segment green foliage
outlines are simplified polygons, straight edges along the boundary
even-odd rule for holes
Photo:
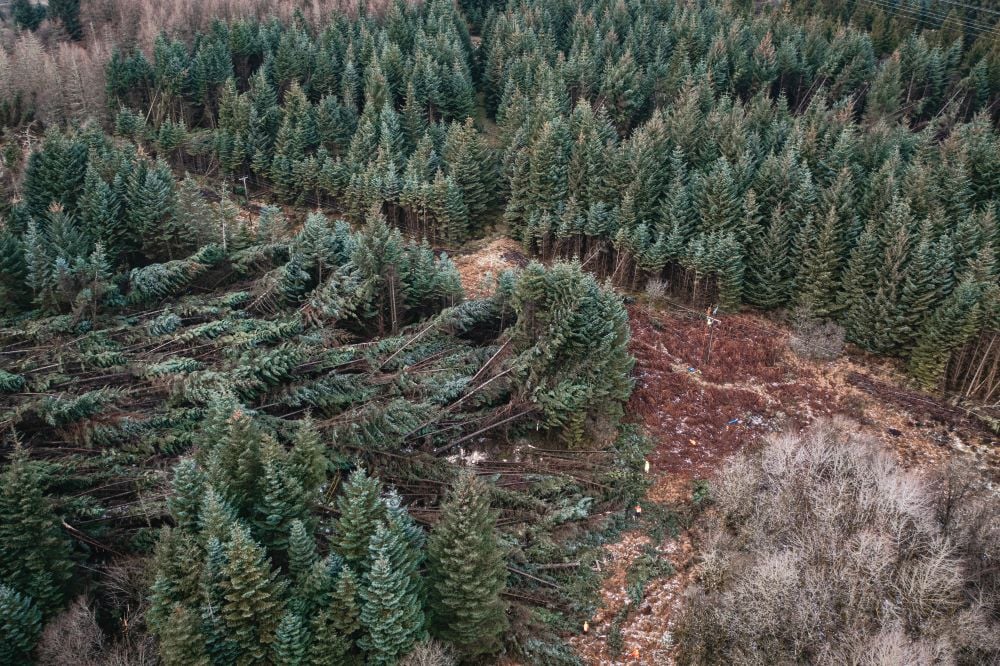
[[[21,594],[30,598],[41,612],[47,616],[57,610],[67,595],[73,574],[72,546],[61,526],[61,521],[43,491],[45,482],[44,465],[29,460],[26,450],[18,448],[0,475],[0,580]]]
[[[367,583],[361,592],[363,601],[360,618],[365,633],[360,644],[369,653],[369,662],[381,666],[396,663],[400,657],[408,652],[415,642],[421,638],[423,619],[418,600],[406,593],[406,578],[404,573],[393,569],[384,547],[376,547],[367,575]]]
[[[237,525],[232,528],[229,539],[225,546],[225,563],[222,569],[221,589],[224,601],[219,611],[229,637],[238,647],[237,663],[260,663],[266,660],[269,648],[276,638],[276,633],[283,614],[283,584],[272,569],[263,549],[253,541],[247,529]]]
[[[339,517],[336,523],[333,538],[333,545],[348,566],[364,571],[369,563],[369,545],[380,521],[384,520],[386,508],[380,499],[381,485],[378,479],[368,477],[364,469],[360,468],[351,473],[344,485],[343,492],[338,496],[336,505]]]
[[[496,514],[490,509],[488,489],[470,473],[461,476],[442,509],[442,516],[432,531],[428,544],[428,586],[432,619],[432,631],[439,637],[452,643],[468,657],[477,657],[494,653],[500,646],[500,638],[507,628],[506,605],[500,595],[505,588],[507,575],[504,556],[496,534]]]
[[[622,406],[630,395],[632,386],[629,376],[634,361],[628,352],[629,331],[626,312],[619,297],[599,287],[592,277],[583,273],[578,264],[559,264],[548,270],[532,263],[519,278],[513,297],[513,306],[518,318],[512,340],[518,357],[515,365],[516,385],[524,400],[541,411],[546,427],[557,427],[568,441],[576,443],[581,441],[586,428],[613,428],[622,414]]]
[[[299,616],[289,612],[284,615],[277,629],[274,647],[274,663],[278,666],[301,666],[306,663],[309,644],[309,634],[302,620]]]
[[[32,602],[30,598],[22,594],[5,584],[0,584],[0,662],[14,665],[30,663],[30,657],[41,632],[41,612]]]

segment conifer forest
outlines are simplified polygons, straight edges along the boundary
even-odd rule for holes
[[[0,0],[0,666],[332,666],[836,664],[879,666],[1000,663],[1000,2],[982,0]]]

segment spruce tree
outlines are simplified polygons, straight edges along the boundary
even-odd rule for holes
[[[302,520],[296,519],[291,522],[288,540],[288,547],[289,573],[297,585],[303,581],[315,563],[319,561],[315,540]]]
[[[223,601],[220,613],[230,637],[240,649],[237,664],[266,663],[270,647],[274,642],[278,625],[284,612],[283,586],[276,576],[262,547],[255,543],[246,528],[237,525],[232,528],[229,540],[225,545],[225,561],[222,571],[221,587],[223,592]]]
[[[185,458],[175,466],[172,484],[172,494],[168,497],[167,506],[178,527],[194,532],[198,525],[198,520],[201,509],[201,504],[205,488],[205,477],[193,459]]]
[[[733,230],[741,218],[740,203],[733,178],[731,166],[724,158],[720,158],[705,178],[700,181],[697,198],[697,208],[702,230],[708,233],[722,233]]]
[[[442,516],[432,531],[428,543],[428,583],[432,631],[439,637],[452,643],[467,657],[474,658],[494,653],[499,649],[501,636],[507,628],[506,605],[501,596],[507,577],[504,558],[496,532],[496,514],[490,509],[488,490],[472,474],[464,474],[459,479],[442,508]]]
[[[792,231],[784,211],[779,207],[773,211],[769,225],[765,233],[757,239],[749,254],[749,266],[745,282],[744,298],[753,305],[767,309],[779,307],[788,303],[791,295],[794,272],[791,256]]]
[[[208,666],[212,663],[205,648],[205,640],[201,630],[201,623],[197,613],[180,604],[176,604],[171,611],[160,636],[160,654],[166,666]]]
[[[952,353],[966,343],[977,331],[981,323],[983,285],[967,278],[957,286],[954,291],[926,320],[917,336],[917,342],[909,361],[909,370],[923,389],[939,392]]]
[[[491,208],[495,182],[494,169],[491,155],[472,123],[470,118],[463,123],[454,123],[450,126],[443,150],[443,157],[448,169],[448,173],[460,190],[470,218],[476,228],[482,225],[484,214]]]
[[[296,480],[305,492],[307,497],[312,496],[319,492],[326,480],[328,461],[326,455],[326,449],[314,422],[310,416],[306,415],[299,423],[292,441],[292,448],[288,457],[289,472]]]
[[[202,579],[205,573],[202,567],[201,547],[192,534],[179,529],[163,528],[157,542],[153,560],[155,573],[151,588],[150,607],[147,617],[148,624],[156,635],[163,635],[166,631],[175,607],[179,605],[186,608],[196,607],[202,597]]]
[[[345,564],[359,571],[366,571],[369,563],[369,543],[376,530],[377,526],[385,517],[386,508],[380,499],[381,485],[377,478],[369,478],[362,467],[351,473],[344,485],[342,493],[337,497],[336,506],[339,516],[336,522],[332,543],[335,550],[344,559]]]
[[[837,290],[842,256],[840,218],[835,208],[831,207],[823,218],[810,218],[800,234],[799,246],[801,250],[798,273],[795,281],[798,303],[807,309],[814,318],[829,318],[837,312]]]
[[[57,609],[65,598],[72,576],[73,568],[71,542],[61,528],[61,522],[44,493],[45,481],[40,464],[29,460],[24,449],[16,448],[9,463],[0,475],[0,581],[31,598],[44,615],[48,615]]]
[[[288,611],[283,617],[276,632],[274,647],[274,657],[273,662],[275,666],[304,666],[308,655],[310,639],[308,631],[301,617]]]
[[[262,454],[263,474],[260,497],[255,506],[255,520],[256,534],[272,553],[284,553],[288,548],[288,540],[292,523],[296,521],[308,521],[309,508],[305,499],[305,492],[288,469],[287,454],[275,443],[269,442]]]
[[[107,243],[113,241],[112,231],[117,215],[117,211],[113,204],[114,199],[112,189],[101,177],[93,163],[87,167],[82,194],[78,202],[80,222],[90,242],[101,241]],[[115,252],[113,246],[110,251]]]
[[[341,570],[331,594],[332,607],[337,610],[331,618],[331,622],[337,633],[348,641],[357,634],[361,627],[360,615],[361,611],[360,602],[360,584],[352,569],[345,564]]]
[[[30,598],[5,584],[0,583],[0,663],[16,666],[32,663],[30,656],[40,636],[42,615]]]
[[[307,659],[305,663],[311,666],[337,666],[348,663],[347,656],[350,650],[350,645],[347,639],[339,633],[335,627],[334,619],[339,611],[333,608],[326,608],[313,616],[310,623],[311,637]]]
[[[406,579],[402,572],[395,571],[387,554],[378,550],[368,569],[367,582],[361,593],[363,601],[360,618],[365,633],[359,643],[368,656],[368,663],[378,666],[388,666],[396,663],[422,635],[416,625],[416,618],[422,619],[422,613],[412,597],[406,594]]]

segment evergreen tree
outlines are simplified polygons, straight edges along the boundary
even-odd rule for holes
[[[41,613],[29,598],[5,584],[0,583],[0,663],[15,665],[31,663],[30,656],[41,633]]]
[[[224,599],[220,613],[230,637],[238,646],[240,652],[236,664],[267,663],[269,648],[274,642],[278,625],[284,612],[283,587],[272,570],[263,549],[253,541],[248,530],[236,524],[232,529],[229,541],[225,545],[226,562],[223,566],[221,583]]]
[[[0,313],[11,314],[30,304],[32,283],[28,281],[28,267],[25,260],[25,248],[22,239],[10,229],[2,228],[0,232],[0,305]]]
[[[288,550],[288,540],[292,524],[297,521],[308,521],[308,507],[306,503],[304,490],[290,472],[284,450],[274,443],[269,441],[262,454],[263,474],[260,499],[256,504],[256,516],[255,520],[256,532],[261,540],[272,553],[282,553]]]
[[[217,235],[213,227],[213,214],[211,208],[203,195],[200,186],[196,180],[187,173],[178,188],[174,215],[177,227],[183,235],[182,250],[196,248],[217,240]]]
[[[334,622],[339,610],[331,608],[327,608],[313,616],[311,623],[311,639],[306,663],[310,666],[325,666],[347,664],[346,657],[350,649],[350,645],[346,638],[337,632]]]
[[[724,158],[720,158],[705,178],[701,181],[698,190],[697,208],[702,230],[709,233],[722,233],[733,230],[741,218],[740,206],[730,165]]]
[[[44,19],[46,14],[46,8],[42,5],[31,2],[31,0],[15,0],[12,4],[12,17],[17,25],[27,30],[32,31],[36,30]]]
[[[807,308],[811,315],[817,318],[829,318],[837,312],[837,289],[842,255],[840,218],[835,208],[830,208],[822,219],[810,218],[800,234],[799,246],[802,250],[799,260],[799,268],[796,280],[797,297],[800,305]]]
[[[766,233],[759,237],[751,248],[744,297],[747,301],[759,307],[768,309],[779,307],[788,303],[791,295],[794,267],[790,256],[792,232],[784,212],[780,207],[773,212]]]
[[[164,663],[168,666],[208,666],[212,663],[205,649],[205,641],[202,635],[200,619],[197,614],[180,604],[176,604],[169,616],[160,636],[160,653]]]
[[[288,540],[289,546],[289,572],[296,584],[302,582],[319,559],[314,538],[309,532],[303,520],[296,519],[291,522]]]
[[[428,574],[432,629],[437,636],[454,644],[469,658],[492,654],[499,649],[501,636],[507,628],[506,608],[501,596],[506,584],[506,570],[504,558],[495,530],[496,514],[490,509],[487,489],[470,473],[460,477],[442,509],[442,517],[432,530],[428,545]]]
[[[60,606],[65,597],[73,572],[71,543],[60,527],[61,522],[43,491],[45,482],[41,466],[29,460],[26,452],[18,447],[0,477],[0,581],[32,599],[42,613],[48,615]]]
[[[328,461],[323,443],[312,419],[308,416],[299,423],[294,437],[288,461],[289,472],[303,490],[307,499],[316,495],[327,481],[327,473]]]
[[[443,158],[448,167],[448,173],[460,190],[470,218],[477,228],[481,226],[484,214],[491,208],[495,182],[492,158],[480,135],[474,129],[471,118],[463,123],[454,123],[450,126],[443,150]]]
[[[192,531],[196,530],[201,509],[201,503],[205,487],[205,477],[193,459],[185,458],[174,467],[174,475],[172,485],[172,494],[168,497],[167,506],[178,527]]]
[[[385,505],[380,501],[381,484],[377,478],[369,478],[362,467],[351,473],[344,485],[343,492],[337,497],[336,506],[339,516],[335,525],[335,532],[332,539],[333,546],[348,566],[360,571],[366,571],[369,563],[369,543],[376,530],[377,526],[385,517]]]
[[[350,567],[345,565],[341,570],[331,596],[332,604],[336,611],[330,620],[333,627],[339,635],[348,641],[361,629],[360,586],[356,576]]]
[[[147,615],[148,624],[154,633],[161,636],[165,634],[176,606],[187,608],[197,607],[202,595],[202,578],[204,574],[200,547],[192,534],[179,529],[163,528],[157,542],[153,560],[155,574],[151,589],[150,609]]]
[[[946,369],[952,353],[971,339],[981,324],[982,310],[982,285],[968,279],[962,281],[953,292],[925,322],[918,333],[916,346],[909,360],[909,370],[923,389],[935,391],[940,390]]]
[[[274,648],[274,666],[304,666],[307,662],[309,643],[309,634],[300,617],[290,612],[284,615],[276,632]]]
[[[368,655],[368,663],[383,666],[394,664],[405,654],[421,636],[420,631],[416,626],[416,618],[422,619],[422,613],[411,597],[406,594],[406,579],[403,573],[394,570],[387,554],[379,550],[370,565],[367,576],[367,584],[361,591],[363,602],[360,619],[365,632],[359,644]]]
[[[84,231],[91,242],[99,241],[107,243],[113,240],[112,231],[118,212],[113,204],[114,199],[112,189],[103,179],[98,172],[93,163],[87,166],[83,189],[79,202],[79,219]],[[111,248],[113,253],[116,248]]]
[[[151,260],[170,260],[184,256],[185,231],[178,223],[175,217],[176,203],[175,185],[171,172],[165,163],[160,162],[146,171],[142,180],[130,188],[128,214],[129,222],[138,233],[142,240],[142,251]]]

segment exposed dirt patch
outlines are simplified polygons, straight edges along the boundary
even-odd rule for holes
[[[927,472],[956,455],[975,455],[983,470],[996,479],[999,467],[997,439],[956,409],[898,385],[891,367],[845,357],[829,362],[801,359],[788,350],[789,331],[759,316],[748,314],[722,316],[711,331],[704,316],[685,311],[654,311],[640,304],[628,307],[632,328],[632,353],[637,357],[636,386],[628,411],[642,423],[657,445],[649,460],[654,481],[647,498],[655,502],[680,503],[690,500],[693,479],[709,478],[732,454],[758,446],[762,435],[788,428],[802,428],[821,415],[844,414],[856,420],[864,432],[886,443],[906,468]],[[641,533],[629,533],[621,542],[608,546],[605,564],[609,573],[602,587],[603,604],[590,623],[590,632],[573,637],[570,642],[587,664],[672,664],[671,631],[684,591],[691,578],[694,556],[688,534],[664,542],[658,551],[674,565],[677,574],[649,583],[643,601],[619,622],[624,648],[613,658],[607,641],[614,621],[628,602],[625,580],[628,569],[649,542]],[[711,354],[705,353],[711,336]]]
[[[492,279],[507,269],[521,268],[527,265],[528,260],[519,243],[507,237],[490,241],[480,247],[476,247],[464,253],[458,254],[453,258],[460,275],[463,287],[468,298],[475,298],[488,295],[492,287]]]

